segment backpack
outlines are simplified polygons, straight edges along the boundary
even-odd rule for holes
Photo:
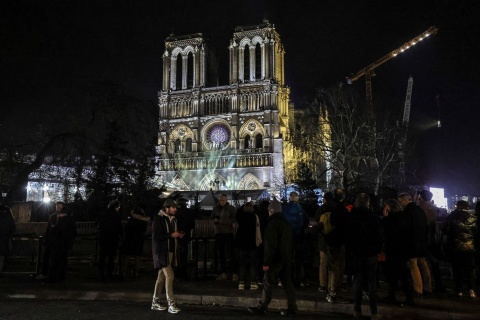
[[[335,228],[336,227],[332,226],[330,221],[331,217],[331,212],[325,212],[327,213],[323,213],[320,217],[320,221],[319,221],[323,226],[322,230],[322,234],[326,235],[333,231]]]

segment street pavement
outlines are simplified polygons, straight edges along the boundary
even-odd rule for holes
[[[136,277],[128,277],[124,280],[116,279],[109,283],[103,283],[98,278],[95,265],[83,263],[70,263],[66,282],[59,284],[49,284],[35,279],[33,274],[6,274],[0,281],[0,302],[5,303],[11,299],[36,300],[120,301],[135,302],[150,304],[156,279],[156,272],[149,266]],[[261,287],[257,290],[238,290],[238,284],[232,280],[218,281],[212,275],[194,280],[175,279],[174,290],[178,304],[231,306],[245,308],[257,305],[261,297]],[[378,313],[385,319],[480,319],[480,304],[478,300],[467,297],[457,298],[453,289],[448,289],[444,294],[434,294],[421,298],[417,298],[413,307],[404,307],[379,303]],[[326,302],[325,298],[326,294],[317,291],[318,285],[312,285],[308,287],[296,287],[298,306],[301,315],[302,311],[306,312],[331,313],[353,315],[353,289],[348,286],[342,295],[351,302],[344,304]],[[282,288],[275,288],[274,297],[270,309],[286,309],[286,300]],[[379,289],[379,299],[386,296],[386,284],[382,282]],[[364,301],[363,314],[369,316],[368,302]],[[445,283],[448,288],[452,288],[451,280],[446,279]],[[399,301],[403,298],[399,295]]]

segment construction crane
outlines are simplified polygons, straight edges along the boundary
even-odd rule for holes
[[[400,175],[400,183],[401,185],[405,183],[405,147],[407,138],[409,121],[410,116],[411,100],[412,95],[413,79],[411,75],[408,80],[406,97],[405,102],[403,118],[403,128],[399,143],[399,148],[398,152],[400,160],[400,169],[399,167]]]
[[[366,93],[367,111],[373,116],[372,92],[371,83],[371,78],[374,74],[374,69],[375,69],[389,60],[395,57],[399,54],[403,52],[419,42],[423,40],[431,35],[435,35],[439,29],[433,26],[421,34],[406,43],[400,47],[392,51],[376,61],[361,70],[351,77],[346,77],[349,84],[357,80],[363,76],[365,76]]]

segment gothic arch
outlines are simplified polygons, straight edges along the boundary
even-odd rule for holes
[[[252,43],[250,39],[248,38],[244,38],[240,41],[239,46],[239,48],[244,48],[247,43],[250,47],[252,44]]]
[[[183,55],[186,56],[187,56],[191,51],[193,55],[195,52],[194,48],[193,47],[189,45],[190,46],[185,47],[182,52]]]
[[[171,55],[172,59],[176,59],[178,58],[178,54],[181,54],[182,52],[182,48],[178,47],[176,47],[173,51],[172,49],[172,53]]]
[[[219,174],[215,172],[211,172],[206,175],[200,182],[198,188],[198,190],[205,191],[205,190],[216,189],[217,185],[214,183],[216,179],[218,182],[218,187],[226,185],[227,181],[224,177]]]
[[[182,143],[186,141],[186,139],[191,138],[192,140],[196,140],[194,138],[193,131],[187,126],[183,124],[178,124],[172,131],[170,135],[170,141],[173,142],[179,139]]]
[[[239,138],[242,139],[247,135],[251,136],[249,137],[254,137],[258,134],[261,134],[264,138],[265,134],[265,130],[263,126],[258,120],[254,119],[249,119],[245,121],[245,122],[241,127],[239,131]]]
[[[251,45],[256,45],[258,43],[261,45],[263,45],[263,40],[260,36],[257,36],[253,37],[251,41]]]
[[[262,184],[259,178],[257,178],[254,174],[250,173],[248,173],[241,179],[237,185],[236,189],[239,190],[251,190],[262,189]]]

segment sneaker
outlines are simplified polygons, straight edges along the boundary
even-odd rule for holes
[[[233,274],[232,277],[232,281],[238,281],[238,274]]]
[[[323,293],[327,292],[327,287],[323,286],[320,286],[318,289],[319,292],[323,292]]]
[[[171,304],[168,308],[168,312],[172,314],[175,314],[181,311],[182,310],[178,308],[176,304]]]
[[[257,290],[258,288],[258,286],[256,282],[251,282],[250,286],[250,290]]]
[[[240,290],[244,290],[245,289],[244,284],[243,282],[240,282],[238,286],[239,291]]]
[[[463,297],[463,292],[458,292],[457,295],[459,297]]]
[[[336,297],[329,295],[331,294],[327,294],[326,299],[326,301],[330,303],[334,303],[336,299],[334,298]]]
[[[282,285],[281,281],[278,281],[278,287],[282,287]]]
[[[223,273],[217,277],[216,280],[226,280],[227,278],[227,274],[225,273]]]
[[[162,306],[159,302],[155,301],[152,301],[151,309],[153,310],[162,311],[166,310],[167,308],[166,306]]]
[[[469,296],[474,299],[476,298],[476,294],[474,290],[469,290]]]
[[[248,310],[251,314],[258,315],[265,315],[266,313],[266,311],[262,306],[258,305],[260,306],[253,307],[249,307]]]
[[[45,275],[41,274],[40,274],[35,278],[38,280],[46,280],[47,278]]]
[[[279,313],[283,316],[293,316],[298,314],[297,310],[293,310],[287,309],[288,310],[284,310]]]

